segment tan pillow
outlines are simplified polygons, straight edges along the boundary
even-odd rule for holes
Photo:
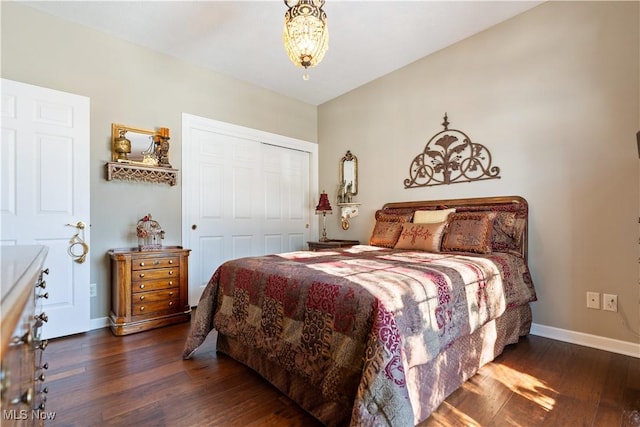
[[[386,213],[379,209],[375,214],[376,222],[368,245],[392,248],[394,247],[402,230],[402,224],[405,222],[410,222],[412,217],[412,213],[402,214],[398,214]]]
[[[421,224],[411,223],[406,223],[402,224],[402,231],[395,246],[396,249],[410,249],[427,251],[432,252],[440,252],[442,235],[447,225],[446,221],[438,223]]]
[[[446,221],[450,213],[456,212],[456,208],[450,208],[448,209],[433,210],[423,211],[417,211],[414,213],[413,222],[422,224],[427,223],[440,223]]]
[[[495,217],[495,213],[491,212],[461,212],[450,214],[448,221],[449,225],[441,246],[441,251],[455,251],[470,252],[486,254],[492,252],[491,239],[493,228],[493,224]]]

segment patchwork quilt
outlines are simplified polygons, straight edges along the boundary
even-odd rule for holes
[[[460,336],[471,334],[488,322],[502,315],[507,308],[521,306],[537,299],[525,260],[508,252],[482,255],[454,253],[435,253],[360,245],[341,250],[312,252],[304,251],[239,259],[227,262],[216,270],[203,293],[196,312],[193,326],[185,346],[183,358],[191,358],[212,329],[264,354],[265,358],[321,391],[323,398],[352,409],[351,425],[378,425],[401,426],[414,425],[414,414],[409,396],[405,374],[411,367],[428,363]]]

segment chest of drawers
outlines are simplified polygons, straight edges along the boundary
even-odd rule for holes
[[[116,335],[125,335],[150,329],[190,320],[191,311],[188,301],[188,257],[190,250],[174,245],[155,250],[140,251],[136,248],[130,249],[110,249],[112,277],[112,295],[110,321],[111,330]]]
[[[48,388],[44,386],[47,364],[43,362],[43,352],[48,342],[41,338],[42,324],[48,320],[46,314],[42,312],[40,301],[48,294],[44,291],[46,284],[43,278],[43,266],[48,250],[45,246],[30,245],[28,246],[5,246],[0,249],[1,274],[0,287],[1,358],[0,379],[0,425],[23,426],[43,425]]]

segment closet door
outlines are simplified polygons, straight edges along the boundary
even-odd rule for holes
[[[264,200],[264,213],[262,217],[261,234],[263,240],[262,253],[267,254],[286,252],[305,249],[306,243],[309,239],[309,230],[310,216],[308,208],[310,204],[309,195],[309,153],[301,151],[271,145],[261,144],[262,158],[261,182],[262,186],[261,196]]]
[[[317,179],[312,179],[312,154],[304,150],[307,146],[301,143],[302,149],[293,148],[287,143],[279,145],[277,135],[272,139],[276,144],[263,142],[271,137],[267,134],[255,134],[249,130],[189,116],[183,123],[183,222],[183,245],[192,250],[189,261],[190,305],[197,304],[202,291],[214,271],[225,261],[238,258],[305,249],[315,230],[309,223],[312,210],[310,192]]]

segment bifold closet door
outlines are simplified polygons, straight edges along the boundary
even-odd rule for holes
[[[189,166],[182,169],[188,175],[186,192],[190,195],[182,203],[188,203],[189,227],[187,239],[183,239],[192,251],[189,262],[190,292],[190,304],[195,306],[204,287],[217,267],[228,260],[244,257],[286,252],[303,249],[310,238],[310,204],[309,153],[200,127],[192,127],[189,132],[190,155]]]

